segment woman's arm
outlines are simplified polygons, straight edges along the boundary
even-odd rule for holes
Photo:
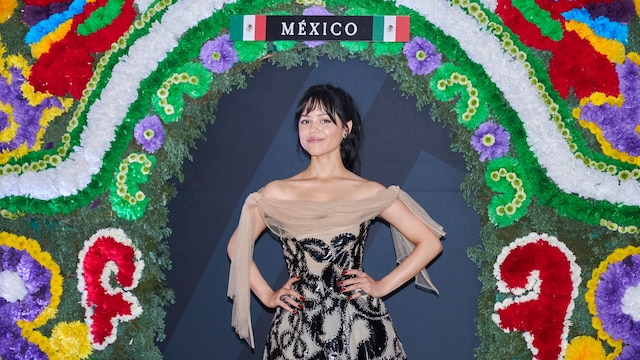
[[[345,271],[345,275],[355,275],[355,278],[343,281],[342,287],[344,292],[361,290],[375,297],[384,297],[414,277],[434,259],[442,250],[442,245],[437,235],[426,225],[400,200],[396,199],[391,206],[381,213],[380,217],[384,219],[410,241],[415,247],[406,259],[380,280],[375,280],[362,271],[353,269]],[[355,292],[352,298],[358,297],[361,293]]]
[[[253,258],[251,261],[249,275],[250,287],[253,292],[264,305],[270,308],[274,308],[281,305],[286,311],[296,312],[292,307],[301,308],[300,304],[294,299],[300,299],[301,295],[292,289],[291,286],[299,278],[291,278],[278,290],[274,291],[264,278]],[[254,212],[248,217],[253,220],[252,228],[251,241],[255,242],[267,227],[259,213],[258,208],[254,206],[246,210]],[[236,229],[229,240],[227,247],[228,256],[233,262],[233,254],[238,235],[238,229]]]

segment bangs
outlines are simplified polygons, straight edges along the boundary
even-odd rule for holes
[[[303,114],[307,114],[317,109],[325,111],[331,120],[335,123],[337,123],[336,115],[335,100],[329,92],[323,91],[317,91],[309,95],[307,99],[301,102],[301,106],[297,109],[296,114],[298,120]]]

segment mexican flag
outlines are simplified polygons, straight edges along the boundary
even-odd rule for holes
[[[265,41],[266,37],[266,15],[244,15],[242,16],[231,16],[230,33],[230,40],[235,41]]]
[[[406,42],[410,41],[410,16],[373,16],[373,26],[372,41],[385,42]]]

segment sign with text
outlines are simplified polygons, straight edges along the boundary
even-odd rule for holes
[[[363,41],[386,42],[408,42],[410,38],[410,16],[296,16],[264,15],[231,15],[230,37],[231,41],[276,41],[280,40],[293,41]]]

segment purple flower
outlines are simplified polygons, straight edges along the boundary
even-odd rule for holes
[[[609,264],[606,270],[601,276],[595,291],[595,302],[597,314],[602,323],[602,327],[614,340],[622,340],[624,343],[640,347],[640,321],[636,321],[640,314],[634,312],[635,308],[628,304],[630,298],[635,299],[634,292],[640,285],[640,254],[635,254],[627,257],[621,261]],[[633,357],[623,357],[628,360]],[[638,353],[637,348],[633,352]]]
[[[303,15],[308,16],[327,16],[334,15],[328,11],[325,7],[319,6],[312,6],[303,10]],[[321,45],[326,43],[326,41],[303,41],[304,44],[311,48]]]
[[[203,45],[200,54],[200,59],[204,66],[214,73],[223,73],[229,70],[238,60],[237,51],[233,48],[233,43],[230,39],[229,34],[224,34],[212,40],[207,42]]]
[[[430,73],[440,66],[442,58],[441,54],[437,53],[435,46],[425,39],[420,37],[414,37],[411,41],[405,44],[403,48],[403,53],[406,57],[408,66],[415,75],[425,75]]]
[[[142,146],[144,150],[153,153],[161,147],[163,143],[165,135],[161,121],[157,116],[154,115],[143,118],[135,127],[134,132],[134,136],[138,143]]]
[[[633,360],[640,359],[640,346],[632,346],[626,345],[628,346],[624,346],[622,353],[616,357],[614,358],[617,360]]]
[[[51,272],[43,266],[26,251],[3,245],[0,248],[0,273],[9,273],[17,275],[22,281],[26,290],[26,295],[19,299],[7,299],[0,295],[0,358],[7,359],[48,359],[47,355],[40,350],[38,346],[21,336],[21,330],[15,323],[19,320],[33,321],[48,305],[51,299],[51,293],[50,284],[52,276]]]
[[[471,139],[471,145],[480,155],[480,161],[491,160],[505,155],[509,150],[510,134],[499,124],[490,121],[481,124],[475,132]]]
[[[585,121],[596,125],[605,141],[609,143],[616,150],[627,154],[631,156],[640,156],[640,138],[637,130],[640,125],[640,67],[628,58],[625,62],[616,66],[616,70],[619,78],[620,86],[620,91],[624,102],[621,106],[605,103],[601,105],[587,104],[582,108],[580,117]]]
[[[10,78],[0,77],[0,102],[9,105],[4,111],[0,109],[0,132],[7,130],[11,128],[15,129],[12,138],[0,143],[0,151],[12,151],[24,146],[32,148],[38,144],[41,131],[46,125],[47,121],[44,116],[47,110],[55,108],[63,110],[64,106],[57,97],[48,97],[44,99],[38,104],[32,105],[24,94],[21,87],[23,84],[28,82],[19,68],[15,67],[9,67]]]

